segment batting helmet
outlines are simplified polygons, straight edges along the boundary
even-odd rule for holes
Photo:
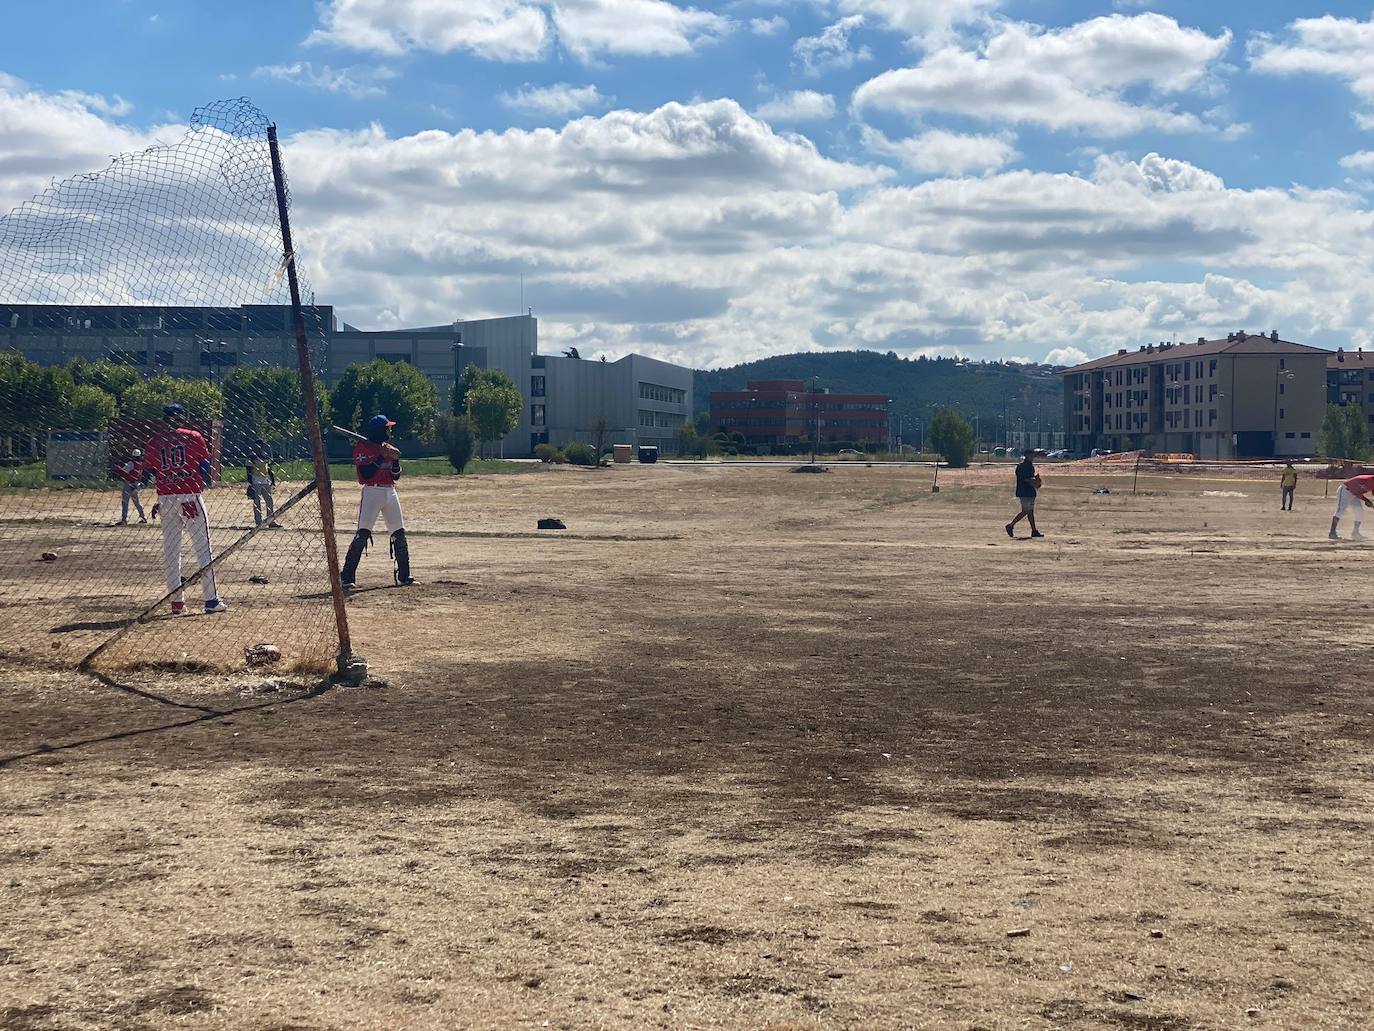
[[[163,406],[163,417],[168,420],[179,419],[184,420],[186,416],[184,405],[174,403]]]
[[[381,443],[385,440],[391,428],[395,426],[395,422],[381,413],[372,417],[368,422],[366,428],[366,437],[375,443]]]

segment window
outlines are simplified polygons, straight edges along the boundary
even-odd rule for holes
[[[644,382],[640,382],[640,399],[651,400],[680,405],[685,403],[685,390]]]
[[[541,375],[531,376],[531,389],[530,391],[531,397],[545,397],[545,376]]]
[[[546,408],[544,404],[531,404],[531,426],[544,426],[546,423]]]
[[[1279,410],[1279,417],[1281,420],[1285,418],[1285,409],[1281,408]]]
[[[1279,394],[1281,395],[1285,394],[1285,384],[1281,383],[1279,385]]]
[[[207,350],[203,349],[200,353],[200,364],[204,366],[219,367],[230,367],[239,365],[239,356],[235,351],[225,350]]]
[[[1209,387],[1208,400],[1211,401],[1215,400],[1218,395],[1218,386],[1214,384]]]
[[[1279,358],[1279,369],[1281,370],[1285,369],[1286,365],[1286,360],[1283,358]]]
[[[1209,376],[1212,376],[1216,375],[1218,363],[1216,359],[1212,359],[1209,363]]]
[[[1300,432],[1300,438],[1305,439],[1310,439],[1312,433],[1308,432]]]
[[[1284,435],[1286,439],[1294,439],[1296,435],[1294,432],[1285,432]]]
[[[1210,409],[1208,415],[1208,425],[1214,425],[1217,419],[1217,409]]]

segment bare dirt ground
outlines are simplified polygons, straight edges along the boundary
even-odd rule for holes
[[[1047,475],[1040,541],[1006,539],[1011,471],[947,473],[932,495],[929,469],[855,466],[816,477],[771,468],[651,467],[412,482],[404,489],[419,587],[362,591],[349,605],[358,648],[393,685],[244,697],[222,680],[95,681],[63,673],[0,668],[0,1027],[11,1029],[756,1028],[1368,1028],[1374,951],[1374,715],[1369,578],[1374,547],[1325,541],[1330,506],[1306,480],[1293,515],[1278,513],[1278,483],[1146,477],[1133,498],[1119,477]],[[381,548],[364,560],[363,582],[390,581]],[[532,536],[540,515],[564,517],[568,533]]]

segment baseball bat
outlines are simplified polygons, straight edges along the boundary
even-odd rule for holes
[[[367,439],[362,435],[337,425],[331,425],[330,428],[331,431],[356,441],[364,441]]]

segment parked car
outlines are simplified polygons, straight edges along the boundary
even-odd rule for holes
[[[848,448],[842,449],[837,452],[838,457],[843,460],[851,460],[858,459],[863,457],[863,453],[857,450]]]
[[[1091,451],[1090,457],[1095,458],[1108,456],[1114,453],[1111,449],[1096,448]]]
[[[1049,452],[1046,457],[1050,459],[1059,460],[1067,460],[1070,456],[1070,452],[1066,449],[1058,449]]]

